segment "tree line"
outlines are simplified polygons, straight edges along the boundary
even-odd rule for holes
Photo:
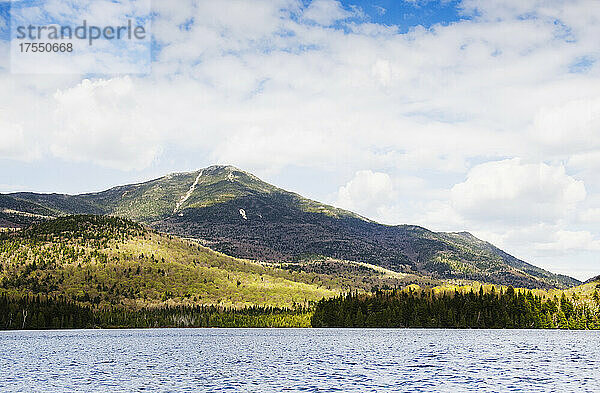
[[[577,302],[563,294],[560,298],[544,298],[524,289],[517,291],[511,287],[497,291],[492,287],[491,291],[485,292],[482,286],[478,292],[472,290],[466,293],[457,291],[440,293],[432,290],[379,290],[369,294],[352,293],[333,298],[320,300],[316,307],[310,323],[314,327],[430,328],[525,328],[596,329],[600,329],[599,297],[597,290],[591,303]]]
[[[216,306],[198,305],[157,306],[134,310],[116,306],[105,308],[94,307],[73,301],[63,296],[23,295],[0,294],[0,330],[23,329],[125,328],[200,327],[285,327],[406,328],[521,328],[600,329],[600,297],[597,291],[590,302],[582,302],[576,297],[543,297],[526,290],[515,290],[510,287],[501,290],[460,292],[437,292],[429,289],[419,290],[378,290],[369,294],[352,293],[322,300],[312,310],[305,307],[288,308],[253,306],[240,309]]]
[[[200,305],[188,306],[167,306],[148,308],[137,310],[115,307],[101,309],[79,304],[61,296],[56,297],[37,295],[14,296],[4,293],[0,295],[0,330],[34,329],[120,328],[155,328],[178,327],[310,327],[310,311],[302,306],[292,309],[284,308],[255,306],[238,309],[225,307]]]

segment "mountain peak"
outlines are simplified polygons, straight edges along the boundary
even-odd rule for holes
[[[153,180],[153,182],[159,182],[162,180],[171,180],[175,178],[190,180],[198,178],[198,183],[211,183],[215,181],[221,181],[236,182],[244,184],[254,183],[256,184],[260,183],[263,188],[275,188],[257,177],[232,165],[213,165],[190,172],[178,172],[170,174],[158,179]]]
[[[175,177],[196,175],[201,172],[207,175],[218,175],[224,173],[237,172],[248,173],[234,166],[230,165],[212,165],[207,167],[198,169],[193,171],[181,172],[174,172],[166,175],[160,178],[154,180],[158,180],[164,178],[171,178]]]
[[[230,171],[228,172],[235,171],[247,173],[234,166],[230,165],[212,165],[203,169],[206,171],[212,171],[219,172]]]

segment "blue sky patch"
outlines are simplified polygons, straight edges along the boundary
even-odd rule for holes
[[[460,1],[455,0],[449,1],[428,0],[414,2],[394,0],[341,0],[344,7],[349,9],[353,6],[358,6],[366,16],[368,21],[379,24],[388,25],[397,25],[400,33],[405,33],[417,26],[421,26],[429,28],[437,24],[445,25],[470,18],[461,14],[461,10],[459,6]]]
[[[0,40],[9,40],[10,36],[9,23],[10,25],[10,2],[6,2],[0,1]]]
[[[574,62],[569,65],[569,73],[585,73],[595,64],[596,60],[594,57],[587,55],[576,58]]]

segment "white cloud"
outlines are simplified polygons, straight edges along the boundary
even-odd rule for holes
[[[565,168],[561,166],[555,167],[543,163],[537,164],[527,164],[518,159],[511,159],[481,164],[471,169],[468,174],[465,182],[457,184],[452,188],[452,205],[460,213],[469,219],[477,221],[494,221],[520,225],[528,223],[543,222],[553,222],[565,216],[575,208],[577,203],[585,199],[586,193],[584,183],[566,174]]]
[[[345,10],[339,1],[335,0],[313,0],[310,4],[304,11],[302,15],[304,19],[317,23],[324,26],[329,26],[337,21],[346,19],[352,16],[353,13]]]
[[[543,267],[557,273],[566,274],[581,280],[586,280],[599,274],[597,262],[597,253],[600,248],[600,240],[589,231],[576,231],[562,229],[560,225],[536,224],[530,226],[520,227],[513,227],[505,231],[498,231],[496,227],[490,227],[492,230],[477,230],[471,231],[477,236],[490,242],[517,257],[537,266]]]
[[[374,8],[375,8],[376,12],[380,15],[384,15],[387,11],[387,9],[383,7],[375,5],[371,6]]]
[[[595,251],[600,250],[600,240],[596,239],[594,235],[588,231],[576,231],[558,230],[547,237],[544,241],[533,244],[534,249],[541,251],[559,252],[564,253],[570,251],[586,250]]]
[[[576,153],[600,147],[600,98],[572,100],[557,106],[540,108],[535,117],[534,124],[537,135],[540,140],[562,154]],[[575,159],[571,164],[582,165],[581,159]],[[582,153],[577,154],[580,158]]]
[[[540,108],[561,104],[556,97],[572,98],[595,91],[590,75],[562,82],[565,59],[577,56],[577,46],[553,41],[554,24],[542,21],[516,20],[500,22],[467,21],[446,26],[436,26],[430,31],[418,28],[403,36],[390,29],[376,36],[356,28],[350,34],[316,25],[307,25],[290,16],[302,16],[302,7],[293,0],[251,2],[237,1],[224,3],[183,1],[174,6],[171,2],[157,1],[154,5],[158,16],[153,24],[153,33],[162,46],[151,78],[133,80],[132,99],[145,102],[135,108],[138,117],[152,119],[158,138],[184,149],[191,147],[201,149],[218,161],[235,159],[239,165],[283,168],[287,165],[315,166],[330,165],[350,166],[354,171],[367,167],[387,167],[465,172],[469,158],[494,159],[498,157],[543,155],[549,151],[542,142],[533,143],[525,132]],[[316,1],[306,9],[338,10],[339,17],[351,12],[341,9],[340,3]],[[248,130],[261,136],[250,150],[251,141],[242,135]],[[305,141],[320,135],[327,148]],[[47,128],[61,128],[55,122],[44,120]],[[161,93],[139,98],[151,89]],[[521,40],[513,40],[508,32],[519,35]],[[151,160],[143,158],[138,162],[149,164]],[[353,26],[365,26],[353,21]]]
[[[444,199],[428,201],[420,208],[416,212],[416,216],[412,223],[422,225],[436,231],[447,231],[474,230],[473,226],[467,224],[467,220],[458,212],[452,206],[450,202]],[[486,232],[486,236],[481,238],[491,241],[493,239]]]
[[[378,59],[372,67],[372,73],[375,78],[384,86],[388,86],[392,80],[392,70],[389,61]]]
[[[580,222],[589,223],[600,223],[600,208],[589,208],[584,210],[579,213],[578,218]]]
[[[517,251],[518,255],[527,255],[529,260],[538,257],[546,257],[550,255],[555,255],[565,256],[570,251],[594,250],[599,243],[591,232],[587,231],[575,231],[562,229],[560,224],[556,224],[538,223],[519,227],[511,227],[504,231],[489,231],[483,230],[475,232],[494,242],[498,247],[510,247]]]
[[[396,193],[392,179],[388,174],[369,170],[357,171],[353,178],[345,185],[339,188],[336,205],[347,209],[361,211],[380,207],[396,199]]]
[[[586,152],[576,153],[570,156],[568,160],[568,167],[577,170],[584,172],[588,172],[593,171],[592,175],[596,174],[598,169],[600,169],[600,149],[598,150],[588,151]]]
[[[55,114],[58,128],[54,131],[50,151],[57,157],[70,161],[89,161],[110,167],[125,170],[146,168],[157,158],[161,151],[161,146],[151,118],[145,112],[140,110],[140,96],[135,94],[133,81],[128,77],[108,80],[84,81],[72,88],[58,91],[54,96],[57,105]]]
[[[393,225],[399,223],[416,223],[414,211],[415,205],[414,198],[426,195],[431,198],[438,196],[437,191],[429,189],[425,181],[418,177],[400,174],[391,175],[387,173],[370,170],[361,170],[356,172],[352,178],[338,189],[333,204],[340,207],[354,211],[381,223]]]
[[[40,156],[38,145],[32,140],[27,138],[21,124],[6,121],[0,117],[0,158],[5,159],[10,159],[28,161],[32,161]],[[0,116],[3,114],[0,111]]]
[[[325,132],[321,133],[317,130],[309,132],[300,129],[292,124],[287,122],[280,124],[274,129],[268,129],[268,124],[262,124],[263,120],[256,119],[258,125],[252,126],[252,121],[240,121],[238,130],[230,132],[228,136],[215,142],[215,146],[211,154],[212,161],[220,163],[228,163],[244,167],[251,167],[268,172],[273,169],[279,170],[289,164],[290,161],[301,163],[311,163],[315,166],[324,165],[323,159],[331,152],[330,146],[338,141],[331,137]]]

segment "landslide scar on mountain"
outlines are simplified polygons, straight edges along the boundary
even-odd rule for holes
[[[190,188],[184,196],[182,196],[180,200],[176,205],[173,212],[174,214],[178,212],[180,208],[190,197],[193,193],[195,189],[198,184],[201,177],[203,173],[203,170],[200,170],[200,171],[194,182],[191,186]]]

